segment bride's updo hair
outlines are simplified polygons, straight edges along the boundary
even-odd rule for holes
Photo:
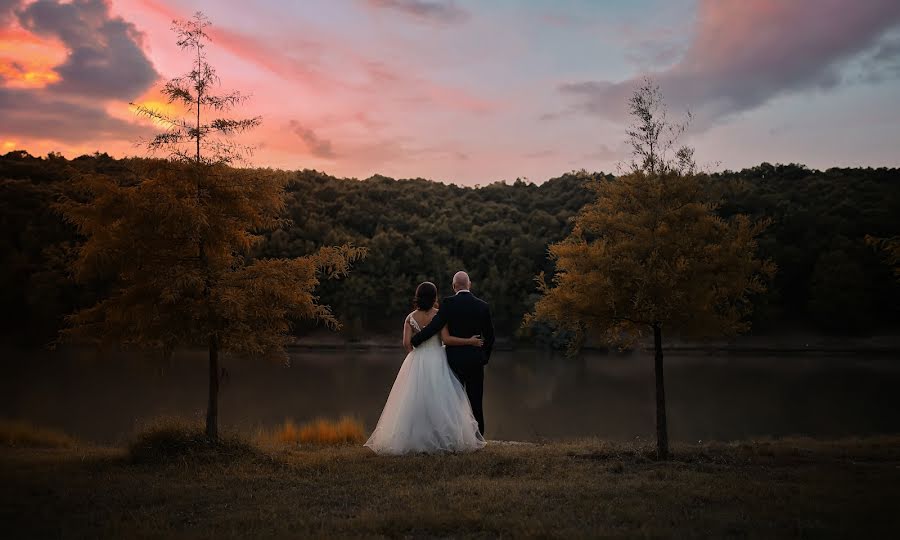
[[[433,308],[437,297],[437,288],[432,282],[422,282],[416,289],[414,300],[414,305],[417,310],[427,311]]]

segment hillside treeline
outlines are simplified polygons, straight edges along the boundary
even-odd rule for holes
[[[408,310],[416,283],[431,279],[448,295],[450,275],[460,268],[472,275],[475,292],[490,302],[499,333],[511,336],[537,298],[533,276],[553,269],[546,257],[547,245],[563,238],[571,229],[571,218],[591,197],[585,181],[613,181],[614,176],[599,174],[567,174],[538,185],[521,181],[466,188],[419,179],[399,180],[376,176],[361,181],[336,178],[313,170],[291,172],[286,226],[268,233],[257,253],[259,257],[301,256],[312,252],[319,246],[352,243],[369,248],[369,254],[345,280],[325,283],[320,295],[345,324],[344,334],[352,338],[396,329],[397,323]],[[883,168],[811,170],[801,165],[762,165],[741,171],[718,173],[706,178],[711,195],[721,202],[721,217],[742,213],[773,218],[774,222],[761,240],[761,254],[776,261],[779,271],[767,294],[756,300],[754,334],[769,333],[789,329],[815,330],[837,334],[863,334],[895,331],[900,323],[900,290],[887,266],[864,241],[865,234],[886,237],[900,234],[900,170]],[[103,153],[68,160],[60,156],[34,157],[24,152],[12,152],[0,157],[0,245],[0,307],[4,341],[39,345],[53,338],[66,313],[89,304],[108,285],[101,282],[76,287],[67,274],[66,262],[79,238],[50,205],[70,191],[69,180],[80,174],[110,174],[126,184],[136,182],[135,159],[116,160]]]

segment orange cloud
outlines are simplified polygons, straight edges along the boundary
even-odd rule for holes
[[[169,104],[163,101],[139,101],[133,105],[129,104],[128,111],[137,117],[140,113],[140,118],[144,121],[151,123],[162,128],[168,128],[173,127],[177,124],[166,119],[167,118],[174,119],[172,113],[173,107]],[[148,117],[139,112],[143,110],[158,114],[159,116]]]
[[[31,69],[22,65],[21,63],[4,60],[0,64],[0,78],[4,79],[5,86],[17,88],[41,88],[60,80],[59,75],[51,70],[39,69]]]
[[[5,87],[20,88],[41,88],[60,80],[59,75],[52,69],[64,61],[68,50],[58,41],[39,37],[17,26],[0,29],[0,79]]]

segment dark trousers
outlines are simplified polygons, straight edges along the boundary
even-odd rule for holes
[[[462,358],[449,358],[448,363],[451,369],[458,379],[463,385],[471,405],[473,414],[478,423],[480,433],[484,436],[485,430],[485,426],[482,403],[483,399],[484,373],[483,365],[480,359]]]

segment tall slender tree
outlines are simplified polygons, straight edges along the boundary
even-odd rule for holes
[[[327,306],[320,305],[314,293],[321,279],[346,276],[352,263],[365,256],[365,250],[348,245],[321,249],[312,255],[291,259],[252,259],[252,250],[262,239],[261,232],[282,226],[288,175],[279,171],[230,168],[229,164],[244,157],[250,149],[233,142],[232,136],[260,124],[260,117],[241,119],[220,118],[204,121],[206,111],[229,111],[246,99],[239,92],[217,97],[210,90],[219,81],[204,53],[209,22],[198,12],[191,21],[175,23],[179,46],[190,53],[193,60],[192,72],[168,82],[162,90],[170,102],[187,108],[189,118],[181,118],[150,107],[136,106],[136,111],[166,128],[147,144],[152,151],[166,149],[169,158],[136,165],[137,181],[97,174],[83,175],[74,181],[75,196],[60,201],[59,208],[85,239],[72,266],[76,278],[83,281],[104,278],[113,284],[103,300],[70,316],[62,337],[66,339],[144,348],[157,347],[170,351],[178,346],[204,346],[208,352],[208,401],[205,432],[212,439],[218,438],[219,353],[224,351],[253,356],[285,356],[284,349],[293,320],[317,319],[334,328],[339,324]]]
[[[576,348],[589,333],[613,344],[633,343],[649,332],[653,336],[656,401],[657,455],[663,460],[669,455],[662,345],[663,333],[694,337],[733,335],[749,328],[750,295],[765,291],[765,280],[774,273],[774,264],[756,257],[756,239],[768,224],[766,220],[754,222],[740,214],[726,222],[715,214],[716,205],[707,198],[689,146],[675,147],[687,124],[673,124],[667,120],[664,102],[657,86],[647,79],[628,102],[634,123],[627,133],[633,154],[628,173],[613,180],[594,180],[590,184],[597,197],[579,213],[572,235],[548,248],[557,270],[550,283],[542,275],[538,278],[541,295],[525,324],[540,320],[576,334]]]
[[[192,62],[191,71],[168,81],[161,90],[169,104],[186,110],[187,114],[183,116],[167,112],[162,107],[131,103],[136,114],[147,118],[166,129],[145,143],[149,151],[156,153],[160,151],[167,152],[170,159],[192,163],[198,166],[198,172],[202,172],[200,165],[229,164],[242,161],[252,153],[252,147],[235,142],[233,136],[259,126],[262,117],[234,118],[223,116],[210,119],[206,118],[207,113],[228,113],[247,101],[249,96],[238,91],[225,94],[214,94],[213,89],[222,83],[216,70],[207,60],[206,45],[211,41],[206,29],[212,25],[202,12],[197,12],[190,20],[173,22],[172,30],[177,34],[177,45],[188,54]]]

